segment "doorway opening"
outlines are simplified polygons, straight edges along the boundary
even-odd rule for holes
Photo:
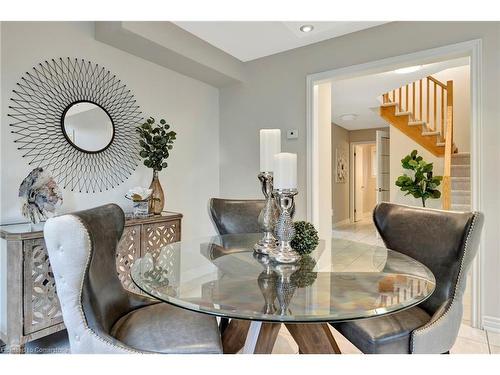
[[[360,144],[351,144],[352,155],[353,159],[353,199],[354,211],[352,217],[352,222],[358,222],[364,219],[368,219],[376,203],[376,178],[377,174],[376,161],[376,147],[374,143],[362,143]]]
[[[387,73],[394,74],[402,68],[414,67],[406,71],[414,72],[454,60],[466,59],[465,70],[469,73],[469,97],[467,102],[470,106],[469,113],[462,117],[467,127],[455,140],[465,139],[468,143],[459,147],[459,154],[451,164],[457,172],[455,186],[457,202],[456,210],[465,210],[465,204],[471,210],[481,210],[479,196],[480,172],[479,168],[480,132],[479,99],[480,87],[480,41],[471,41],[410,54],[310,75],[307,78],[307,112],[308,162],[307,177],[308,219],[320,228],[331,227],[334,235],[347,226],[352,226],[352,231],[345,236],[358,241],[357,235],[362,231],[356,225],[366,211],[355,197],[355,171],[350,171],[356,161],[352,156],[352,138],[342,148],[337,145],[336,125],[347,131],[366,130],[367,126],[356,128],[356,122],[364,117],[356,113],[364,89],[358,86],[350,95],[341,87],[346,81],[363,76]],[[431,128],[421,129],[426,136],[440,137],[438,122],[443,116],[443,110],[431,114],[428,108],[423,110],[419,120],[416,115],[418,106],[423,106],[425,102],[435,103],[446,102],[446,96],[439,97],[435,94],[446,90],[447,85],[431,86],[426,98],[425,90],[422,98],[418,97],[420,79],[429,86],[440,79],[427,78],[438,70],[421,77],[416,76],[397,86],[380,89],[377,108],[369,107],[375,114],[382,114],[381,106],[395,106],[408,109],[396,111],[396,116],[413,108],[413,115],[405,114],[409,126],[422,126],[423,116],[427,116],[427,124],[434,122]],[[415,139],[410,139],[384,117],[385,121],[370,124],[371,131],[378,127],[380,131],[389,131],[389,144],[387,168],[387,189],[377,183],[376,201],[390,201],[414,205],[420,202],[409,203],[400,200],[404,194],[395,185],[394,181],[402,173],[401,160],[407,154],[411,153]],[[473,265],[469,284],[470,325],[481,328],[480,261],[482,245]],[[357,107],[339,112],[335,110],[335,104],[347,100]],[[343,199],[344,206],[337,205],[339,188],[346,189],[353,192]],[[329,156],[331,174],[326,178],[323,158]],[[443,163],[435,162],[434,173],[439,175]],[[346,217],[339,216],[341,210],[345,211],[346,201],[350,205]],[[425,150],[418,153],[431,161],[432,155]],[[436,199],[429,207],[440,208],[441,201]],[[335,87],[340,87],[342,95],[335,95]],[[373,138],[360,140],[373,145]],[[325,111],[325,104],[329,100],[332,105]],[[377,157],[377,170],[380,163],[380,151]],[[463,188],[468,178],[469,191]],[[329,96],[327,100],[318,93],[322,92]],[[324,199],[325,191],[329,193],[328,200]],[[435,147],[441,147],[440,142],[438,138]],[[362,189],[358,185],[358,196]],[[325,137],[330,139],[329,143],[325,142]],[[343,179],[337,179],[343,173]],[[399,138],[392,139],[393,134]],[[417,98],[414,102],[411,95]],[[358,215],[353,215],[354,209]]]

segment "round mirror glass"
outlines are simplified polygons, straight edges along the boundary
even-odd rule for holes
[[[85,152],[97,152],[102,151],[109,146],[112,141],[114,133],[114,126],[112,120],[106,111],[96,104],[89,102],[79,102],[71,105],[67,108],[63,115],[62,122],[62,126],[65,136],[70,143],[77,148]]]

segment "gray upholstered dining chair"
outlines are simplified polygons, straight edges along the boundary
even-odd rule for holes
[[[257,233],[262,231],[258,223],[258,217],[265,204],[265,200],[253,200],[231,199],[211,198],[209,202],[209,210],[212,221],[219,235],[253,233]],[[229,323],[229,319],[225,318],[220,318],[220,330],[223,334]]]
[[[373,217],[375,225],[387,248],[403,253],[421,262],[432,271],[436,279],[436,288],[432,295],[421,304],[399,312],[380,317],[332,324],[335,328],[364,353],[381,353],[386,354],[407,353],[448,353],[456,340],[462,319],[463,310],[462,299],[466,284],[466,275],[477,252],[483,223],[483,214],[476,212],[453,212],[412,207],[387,203],[381,203],[374,208]]]
[[[211,198],[209,202],[209,209],[211,218],[217,230],[220,235],[229,234],[252,233],[262,232],[258,222],[258,217],[265,204],[265,200],[243,200],[229,199]]]
[[[215,318],[205,315],[185,310],[128,292],[122,286],[117,276],[115,258],[116,248],[124,229],[124,212],[116,205],[110,204],[92,209],[49,219],[45,225],[44,234],[65,324],[67,329],[72,353],[222,353],[221,339]]]

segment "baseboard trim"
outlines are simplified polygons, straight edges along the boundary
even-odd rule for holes
[[[484,315],[482,324],[484,330],[489,331],[496,333],[500,333],[500,318],[489,316],[485,316]]]

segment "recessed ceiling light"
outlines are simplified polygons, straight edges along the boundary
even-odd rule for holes
[[[340,116],[340,119],[343,121],[352,121],[356,120],[357,116],[357,114],[344,114]]]
[[[414,72],[419,70],[422,69],[422,65],[416,65],[418,66],[413,66],[397,69],[393,71],[397,74],[405,74]]]
[[[305,32],[303,33],[308,33],[312,31],[313,31],[314,27],[313,25],[303,25],[299,27],[300,31]]]

